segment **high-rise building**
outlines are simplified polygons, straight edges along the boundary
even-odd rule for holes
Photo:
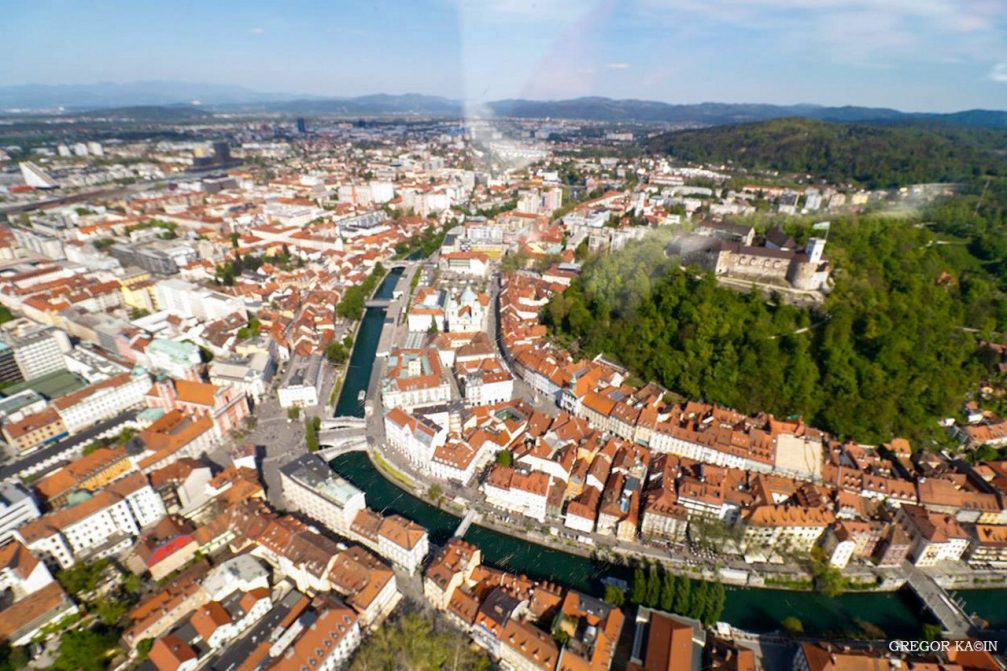
[[[297,127],[298,133],[304,134],[307,133],[306,123],[304,117],[298,117],[297,120]]]
[[[227,162],[232,160],[228,142],[224,141],[213,142],[214,157],[215,161],[219,163]]]
[[[18,382],[23,379],[15,358],[13,349],[5,343],[0,342],[0,383],[13,382]]]
[[[36,330],[27,334],[12,339],[7,343],[13,351],[16,363],[23,379],[28,380],[66,368],[63,354],[73,349],[64,331],[51,327]]]
[[[26,523],[39,517],[40,511],[30,493],[21,486],[13,483],[4,483],[0,488],[0,544],[6,543],[13,535],[14,530]]]
[[[563,192],[561,188],[557,187],[551,187],[545,194],[543,200],[544,212],[551,213],[560,208],[562,205]]]
[[[542,200],[538,190],[522,190],[519,195],[516,209],[521,212],[536,214],[540,212]]]

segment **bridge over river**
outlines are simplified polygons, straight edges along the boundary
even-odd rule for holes
[[[454,534],[453,537],[460,538],[464,537],[472,523],[478,519],[478,515],[474,509],[470,509],[461,521]]]
[[[956,637],[963,637],[969,635],[975,627],[971,619],[966,613],[960,604],[953,599],[934,579],[919,568],[907,561],[901,566],[907,577],[906,586],[914,592],[939,622],[947,634]]]
[[[328,461],[342,454],[354,451],[366,451],[368,447],[366,428],[366,421],[363,417],[341,416],[328,419],[323,418],[318,435],[318,442],[321,447],[319,454],[322,458]]]
[[[320,429],[322,432],[326,431],[344,429],[362,429],[366,428],[366,420],[364,417],[346,416],[340,416],[326,419],[322,419]]]

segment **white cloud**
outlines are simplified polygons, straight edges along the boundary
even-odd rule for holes
[[[786,37],[780,41],[791,50],[814,52],[824,46],[837,60],[866,65],[886,65],[886,61],[901,58],[918,59],[924,52],[930,61],[944,61],[965,59],[980,60],[991,50],[1004,45],[1004,36],[997,26],[1003,15],[1003,0],[716,0],[640,0],[640,9],[646,19],[655,22],[680,23],[684,14],[715,24],[739,26],[749,31]]]
[[[994,65],[989,74],[989,78],[996,82],[1007,83],[1007,62],[1002,62]]]
[[[631,68],[630,64],[622,62],[616,62],[614,63],[609,63],[605,66],[609,69],[618,70],[623,70]]]
[[[261,35],[265,33],[266,32],[264,28],[260,27],[251,27],[248,32],[251,34],[256,35]]]

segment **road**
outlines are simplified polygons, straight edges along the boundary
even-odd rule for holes
[[[138,410],[130,410],[103,421],[75,435],[65,438],[54,444],[35,451],[23,457],[17,458],[4,464],[0,470],[0,478],[5,480],[18,475],[22,476],[50,469],[94,440],[106,434],[117,432],[120,428],[135,421]]]

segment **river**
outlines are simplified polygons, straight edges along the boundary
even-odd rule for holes
[[[781,620],[789,616],[797,617],[810,635],[843,635],[857,630],[857,621],[869,622],[890,637],[911,637],[919,635],[925,619],[914,595],[901,591],[893,593],[848,593],[831,599],[816,593],[752,588],[729,588],[726,607],[721,619],[737,627],[756,632],[779,630]],[[545,579],[596,595],[602,592],[601,578],[608,576],[629,580],[631,571],[624,566],[613,565],[545,547],[474,525],[465,534],[465,539],[479,547],[486,563],[537,579]],[[367,506],[380,511],[400,514],[419,523],[428,529],[433,544],[441,545],[452,535],[459,522],[457,518],[407,493],[384,478],[372,465],[366,454],[357,452],[343,455],[330,462],[333,469],[366,493]],[[365,314],[350,361],[348,375],[336,407],[336,415],[363,416],[363,409],[357,398],[359,391],[366,388],[385,317],[383,309],[369,308]],[[978,613],[997,627],[1007,627],[1007,609],[1003,605],[1007,593],[1003,590],[977,590],[956,593],[964,598],[969,609]],[[401,272],[392,271],[379,288],[376,297],[390,299]]]
[[[334,411],[334,416],[363,416],[363,406],[358,398],[361,391],[366,391],[385,318],[385,310],[381,308],[367,308],[356,337],[355,344],[351,354],[344,383]],[[374,295],[375,299],[386,300],[392,298],[397,283],[403,272],[402,266],[391,269],[382,281]]]

